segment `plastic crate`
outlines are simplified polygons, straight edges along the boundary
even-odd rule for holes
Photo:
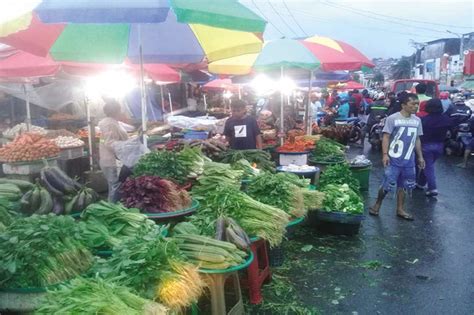
[[[269,263],[270,267],[278,267],[283,265],[285,259],[284,250],[282,246],[281,245],[273,248],[269,248],[268,253]]]
[[[61,150],[59,155],[59,159],[62,160],[67,160],[79,158],[84,156],[84,147],[82,146],[80,147],[64,149]]]
[[[305,165],[307,165],[309,152],[278,152],[279,156],[279,165],[282,166],[287,166],[291,164],[300,166]]]
[[[10,174],[15,175],[28,175],[40,173],[41,169],[45,167],[45,163],[42,161],[31,161],[33,162],[11,163],[4,163],[2,167],[4,173],[10,175]],[[48,166],[57,166],[57,161],[54,159],[48,159]]]
[[[361,224],[365,217],[364,215],[353,215],[341,212],[329,212],[316,210],[309,213],[310,219],[313,224],[319,231],[330,234],[337,235],[354,235],[358,233],[360,228]]]

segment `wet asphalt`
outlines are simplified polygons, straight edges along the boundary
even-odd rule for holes
[[[333,236],[321,233],[311,226],[300,227],[295,239],[285,243],[286,263],[282,268],[285,274],[289,274],[299,300],[307,307],[313,307],[323,314],[474,314],[474,164],[465,170],[454,166],[461,161],[459,157],[442,157],[436,165],[440,195],[436,198],[425,197],[423,191],[414,191],[411,197],[407,198],[407,210],[416,217],[412,223],[395,217],[395,196],[387,196],[382,206],[379,217],[367,216],[357,236]],[[358,148],[350,150],[350,155],[365,153],[373,162],[369,190],[365,195],[366,208],[375,201],[383,173],[379,152],[370,151],[370,146],[365,150]],[[302,250],[306,245],[311,245],[310,251]]]

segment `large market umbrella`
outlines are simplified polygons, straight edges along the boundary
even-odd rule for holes
[[[348,90],[361,89],[366,88],[361,83],[353,81],[347,81],[349,82],[341,83],[337,84],[337,86],[338,86],[342,89]]]
[[[215,79],[203,85],[202,88],[205,90],[221,90],[237,91],[239,87],[238,86],[237,84],[233,84],[231,79],[226,78],[228,79]]]
[[[310,74],[309,86],[312,87],[312,71],[317,68],[325,71],[346,70],[359,70],[363,67],[374,67],[374,64],[366,57],[351,45],[325,37],[315,36],[302,40],[284,39],[266,42],[260,53],[254,54],[248,54],[212,62],[209,64],[208,69],[211,73],[222,74],[245,75],[254,72],[274,70],[280,68],[282,76],[284,69],[289,69],[308,70]],[[306,120],[308,117],[309,103],[306,109]],[[283,122],[283,110],[281,108],[281,121]],[[283,106],[283,94],[281,100],[281,106]],[[307,91],[310,93],[311,89]],[[283,130],[283,123],[281,127]]]
[[[28,13],[14,21],[0,26],[0,41],[22,49],[26,51],[48,53],[56,60],[69,61],[111,63],[122,63],[127,57],[133,62],[193,63],[202,61],[204,57],[211,61],[246,53],[255,53],[261,49],[261,40],[254,32],[263,32],[266,22],[257,15],[236,1],[229,0],[223,1],[202,0],[198,1],[174,0],[169,1],[126,0],[113,2],[108,0],[88,0],[78,1],[44,0],[33,12]],[[146,131],[146,115],[144,83],[141,79],[143,131]],[[46,26],[42,23],[53,23]]]

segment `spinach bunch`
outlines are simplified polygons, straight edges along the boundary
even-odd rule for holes
[[[330,184],[336,184],[338,185],[347,184],[354,192],[359,193],[360,185],[358,179],[354,178],[347,163],[338,164],[332,165],[326,168],[320,177],[319,184],[320,188],[322,189]]]
[[[323,205],[323,211],[330,212],[343,212],[349,214],[362,214],[364,211],[364,205],[360,196],[356,193],[346,184],[340,185],[330,184],[321,189],[325,194]]]
[[[186,182],[187,177],[191,172],[191,167],[180,159],[178,153],[172,151],[168,151],[154,151],[142,156],[134,168],[133,172],[136,177],[144,175],[158,176],[167,179],[171,179],[181,184]]]

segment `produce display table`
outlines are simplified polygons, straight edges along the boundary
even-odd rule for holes
[[[24,180],[32,182],[39,177],[39,172],[40,174],[41,169],[45,167],[45,162],[42,160],[35,161],[21,162],[8,163],[4,163],[2,166],[3,172],[7,178]],[[56,158],[45,159],[49,166],[58,166]]]
[[[249,299],[251,304],[260,304],[263,300],[261,292],[261,288],[264,283],[271,281],[271,275],[268,254],[268,248],[267,243],[265,240],[258,238],[251,238],[251,250],[253,254],[254,259],[248,267],[247,272],[247,277],[241,278],[242,286],[248,287],[249,293]]]
[[[204,269],[200,268],[199,272],[203,275],[204,280],[207,284],[210,292],[211,312],[212,315],[219,315],[223,314],[234,315],[244,315],[244,307],[239,280],[238,271],[246,268],[253,262],[254,256],[252,252],[250,252],[248,258],[243,264],[222,270]],[[226,294],[225,285],[230,277],[232,281],[232,290]],[[228,296],[233,297],[232,306],[228,312],[227,308],[228,301]],[[201,308],[201,312],[208,313],[204,311]]]

